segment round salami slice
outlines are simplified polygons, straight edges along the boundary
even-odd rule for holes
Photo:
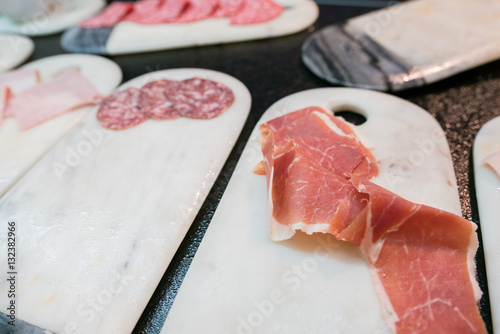
[[[190,78],[171,85],[167,86],[166,93],[167,97],[173,104],[175,109],[183,116],[198,119],[210,119],[218,116],[231,106],[234,100],[234,95],[231,89],[224,85],[213,81],[201,78]]]
[[[148,119],[141,110],[138,100],[140,92],[139,88],[130,87],[115,93],[111,95],[103,101],[97,112],[97,118],[101,125],[105,128],[113,130],[120,130],[129,128],[137,125]]]
[[[214,14],[213,13],[213,17],[217,18],[220,17],[231,17],[235,15],[240,11],[243,9],[244,1],[245,0],[219,0],[219,2],[216,10]]]
[[[197,21],[208,18],[213,14],[216,9],[219,0],[189,0],[188,5],[186,8],[174,22],[179,23],[185,23]]]
[[[146,117],[158,120],[174,119],[181,116],[179,112],[174,108],[172,102],[167,97],[165,93],[166,89],[169,85],[174,85],[178,82],[167,80],[157,80],[159,81],[154,81],[147,84],[140,89],[139,100],[139,104],[143,113]]]
[[[252,24],[264,22],[274,19],[282,13],[284,9],[283,6],[280,5],[271,0],[253,0],[251,1],[246,1],[242,9],[235,15],[231,17],[231,24],[239,25]]]

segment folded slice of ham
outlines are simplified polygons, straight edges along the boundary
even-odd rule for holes
[[[308,233],[320,232],[333,234],[336,238],[358,245],[369,263],[376,289],[389,325],[398,333],[485,333],[486,329],[479,313],[476,301],[482,296],[475,278],[474,256],[478,247],[476,225],[458,216],[431,207],[410,202],[368,181],[378,173],[376,160],[357,138],[353,130],[345,123],[318,107],[311,107],[288,114],[261,125],[262,143],[265,171],[268,183],[268,201],[271,224],[271,235],[274,240],[288,239],[298,230]]]
[[[483,163],[487,165],[495,171],[499,178],[500,176],[500,151],[496,151],[498,152],[493,153],[484,159]]]
[[[108,5],[105,9],[95,16],[80,22],[79,26],[83,28],[91,28],[112,27],[124,18],[133,10],[134,6],[134,2],[127,2],[115,1]]]
[[[6,109],[7,104],[10,94],[10,88],[7,86],[0,86],[0,124],[2,123]]]
[[[38,70],[34,69],[16,69],[18,70],[13,70],[6,73],[0,74],[0,86],[8,86],[14,94],[35,86],[39,83],[40,79]]]
[[[101,96],[88,80],[76,69],[71,68],[64,71],[51,81],[34,87],[12,96],[6,110],[14,115],[21,130],[25,130],[68,111],[84,106],[96,103],[100,100]]]

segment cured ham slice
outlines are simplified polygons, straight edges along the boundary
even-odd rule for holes
[[[481,294],[475,279],[474,256],[478,245],[475,224],[453,214],[427,206],[410,202],[369,181],[378,172],[375,158],[363,145],[349,126],[320,108],[312,107],[287,114],[261,125],[262,143],[265,171],[268,183],[268,199],[271,224],[271,237],[275,240],[289,239],[298,230],[308,233],[319,232],[332,234],[337,238],[359,246],[370,266],[375,286],[389,324],[398,333],[485,333],[486,329],[479,313],[476,301]]]
[[[271,0],[247,0],[244,4],[242,9],[235,15],[231,17],[231,24],[239,25],[252,24],[264,22],[274,19],[282,13],[284,9],[283,6],[276,3]]]
[[[80,27],[85,28],[91,28],[112,27],[124,18],[134,9],[134,3],[128,2],[114,1],[101,12],[97,15],[84,21],[80,22]]]
[[[498,151],[490,155],[484,159],[483,163],[487,165],[494,170],[499,177],[500,177],[500,151]]]
[[[7,86],[0,86],[0,124],[2,123],[7,104],[8,99],[10,95],[10,88]]]
[[[16,69],[18,70],[13,70],[6,73],[0,74],[0,86],[8,86],[14,94],[35,86],[39,83],[40,79],[38,70],[34,69]]]
[[[13,114],[18,122],[19,128],[23,130],[27,129],[70,110],[87,105],[93,104],[99,101],[101,97],[95,88],[90,83],[77,69],[71,68],[60,74],[50,82],[44,83],[15,95],[10,100],[7,109],[7,111]]]
[[[189,0],[187,8],[182,13],[175,21],[177,23],[185,23],[192,22],[204,19],[211,17],[216,9],[219,0]]]

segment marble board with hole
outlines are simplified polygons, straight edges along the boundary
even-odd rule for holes
[[[122,85],[119,89],[142,86],[149,82],[162,79],[177,80],[199,77],[222,83],[233,91],[235,98],[233,104],[221,115],[209,120],[182,118],[160,121],[150,119],[130,129],[115,131],[102,128],[96,117],[97,106],[60,141],[11,189],[0,200],[0,221],[15,223],[19,237],[17,244],[17,288],[19,292],[17,317],[29,324],[56,333],[91,333],[95,334],[130,333],[134,328],[173,256],[215,181],[237,139],[250,110],[251,98],[249,91],[240,81],[224,73],[204,69],[184,68],[152,72],[138,77]],[[0,293],[6,296],[9,288],[8,282],[1,280]],[[6,310],[8,298],[1,298],[0,309]],[[0,245],[6,245],[6,233],[0,235]],[[6,258],[1,257],[0,267],[7,267]]]
[[[258,126],[252,133],[212,220],[169,312],[162,333],[205,333],[209,334],[230,333],[389,333],[390,330],[384,321],[367,264],[358,248],[324,234],[306,235],[298,232],[292,239],[281,242],[271,242],[269,231],[266,178],[253,173],[252,168],[262,160]],[[319,106],[332,111],[350,111],[364,116],[367,122],[355,127],[365,145],[370,148],[378,162],[380,171],[374,182],[412,201],[427,204],[460,215],[461,211],[455,176],[449,149],[444,133],[435,119],[423,109],[399,98],[381,93],[351,88],[321,88],[296,93],[279,100],[266,111],[259,124],[284,114],[310,106]]]
[[[386,91],[398,91],[421,86],[432,83],[500,58],[500,2],[496,0],[483,0],[480,5],[475,0],[439,0],[415,0],[382,9],[325,27],[311,35],[304,43],[302,49],[302,59],[306,66],[319,77],[334,84]]]
[[[229,18],[216,18],[187,23],[175,24],[174,23],[145,25],[132,22],[120,22],[116,26],[91,29],[74,27],[66,31],[61,38],[61,45],[66,51],[114,55],[136,53],[188,47],[236,42],[268,38],[292,34],[305,29],[315,22],[319,12],[318,7],[313,0],[275,0],[285,7],[284,12],[279,16],[267,22],[244,25],[231,25]]]

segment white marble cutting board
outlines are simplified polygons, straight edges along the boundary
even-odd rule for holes
[[[358,248],[327,235],[307,235],[299,233],[290,240],[279,242],[271,241],[269,234],[265,177],[253,174],[252,169],[262,158],[259,142],[259,134],[257,126],[251,136],[170,311],[161,333],[192,333],[221,334],[232,333],[316,333],[385,333],[389,331],[380,313],[380,307],[367,265]],[[448,145],[441,128],[432,116],[419,107],[401,99],[381,93],[349,88],[324,88],[300,92],[281,99],[269,108],[260,120],[259,124],[284,114],[310,106],[320,106],[328,110],[354,110],[367,117],[367,122],[356,128],[363,134],[365,146],[370,147],[379,164],[380,174],[374,181],[408,199],[437,207],[457,214],[461,213],[455,177]]]
[[[479,213],[480,223],[486,267],[491,310],[494,330],[500,331],[500,244],[498,240],[500,236],[500,177],[489,167],[483,164],[483,160],[491,154],[500,150],[500,117],[496,117],[485,124],[480,130],[475,140],[473,151],[475,183]]]
[[[40,11],[31,17],[25,18],[20,21],[13,20],[7,16],[0,13],[0,32],[16,33],[31,36],[43,36],[58,33],[71,26],[77,24],[81,21],[97,13],[105,4],[105,0],[57,0],[54,5],[55,11],[46,11],[42,6]]]
[[[500,0],[483,0],[479,2],[475,0],[416,0],[405,2],[356,17],[322,28],[309,37],[303,45],[302,58],[312,72],[331,83],[371,89],[396,91],[420,86],[432,83],[500,58]]]
[[[225,84],[233,90],[235,97],[233,105],[220,116],[210,120],[199,120],[184,118],[161,121],[149,120],[131,129],[116,131],[103,129],[95,118],[96,108],[63,139],[18,183],[0,201],[0,221],[16,221],[19,238],[17,246],[18,288],[18,318],[56,333],[131,333],[175,252],[216,179],[232,148],[248,115],[251,103],[250,93],[240,81],[223,73],[201,69],[174,69],[149,73],[131,80],[120,87],[140,87],[150,81],[161,79],[179,80],[199,76]],[[0,284],[0,293],[7,294],[7,284],[4,279]],[[0,244],[5,246],[6,234],[1,233]],[[0,308],[5,309],[7,299],[0,299]]]
[[[133,53],[215,44],[236,42],[282,36],[298,32],[307,28],[315,22],[319,13],[318,7],[313,0],[274,0],[286,7],[284,12],[275,19],[263,23],[244,25],[231,25],[230,20],[226,18],[208,19],[190,23],[176,24],[171,23],[165,24],[148,25],[129,22],[120,22],[112,30],[111,34],[103,47],[107,54],[113,55]],[[62,36],[62,47],[74,53],[75,49],[67,46],[73,43],[72,40],[79,37],[70,30]],[[83,50],[77,50],[77,52],[85,52]]]
[[[12,117],[4,119],[0,126],[0,197],[59,140],[65,134],[91,110],[92,106],[70,111],[27,130],[20,131],[16,119]],[[75,55],[62,55],[44,58],[27,64],[21,68],[38,68],[42,82],[49,81],[67,68],[77,67],[81,72],[92,84],[101,95],[107,96],[119,85],[122,79],[122,73],[120,68],[113,62],[100,56],[73,54]]]
[[[24,62],[28,58],[30,57],[34,50],[34,45],[33,41],[29,38],[24,36],[12,34],[0,34],[0,73],[4,72],[17,66]]]

